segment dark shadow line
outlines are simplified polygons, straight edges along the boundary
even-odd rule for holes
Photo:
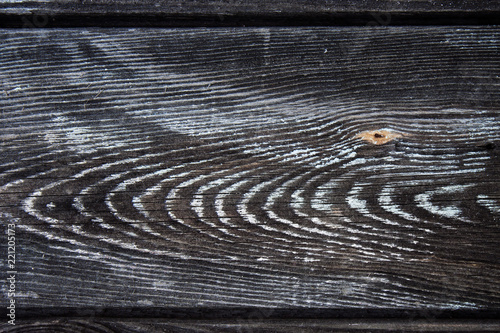
[[[215,308],[197,307],[164,308],[160,307],[110,308],[97,308],[45,307],[47,308],[16,308],[16,317],[24,319],[47,319],[59,317],[68,318],[72,317],[113,318],[147,318],[203,320],[228,320],[244,318],[279,319],[353,319],[357,318],[364,319],[404,319],[409,320],[418,319],[435,320],[464,319],[483,320],[500,318],[500,309],[462,310],[436,309],[385,309],[353,308],[349,309],[335,308],[330,309],[322,308],[275,308],[253,307],[219,307]]]
[[[498,12],[479,12],[425,13],[417,14],[381,12],[365,13],[344,13],[281,15],[277,14],[255,15],[187,15],[117,14],[54,14],[56,15],[42,13],[26,15],[0,14],[0,28],[72,28],[95,27],[139,27],[162,28],[209,27],[277,27],[350,26],[448,26],[452,25],[471,26],[500,25],[500,11]]]

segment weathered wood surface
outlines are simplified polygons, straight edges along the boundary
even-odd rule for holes
[[[170,27],[193,26],[320,26],[369,25],[485,25],[500,24],[500,2],[496,0],[469,0],[459,1],[437,0],[403,0],[399,1],[389,0],[315,0],[311,1],[295,0],[290,1],[280,0],[271,1],[259,0],[238,1],[204,0],[175,1],[171,0],[158,1],[154,0],[137,1],[133,0],[111,0],[93,1],[71,0],[46,0],[22,1],[0,0],[0,28],[22,27],[27,28],[54,27],[125,27]]]
[[[87,13],[123,13],[184,14],[193,15],[200,14],[204,15],[215,14],[289,14],[351,12],[383,11],[390,12],[422,13],[429,12],[433,13],[458,12],[477,12],[484,13],[500,11],[500,3],[495,0],[467,0],[461,1],[429,0],[403,0],[399,1],[389,0],[339,0],[335,1],[321,0],[304,1],[300,0],[277,0],[273,1],[255,0],[242,1],[238,0],[229,1],[213,0],[183,0],[179,1],[167,0],[162,1],[146,0],[140,2],[133,0],[110,0],[92,1],[70,0],[44,0],[24,1],[0,0],[0,12],[18,14],[27,14],[41,10],[48,13],[75,13],[80,15]]]
[[[63,315],[73,307],[73,315],[82,316],[90,309],[97,316],[105,315],[105,310],[152,309],[161,317],[164,310],[257,307],[276,309],[408,309],[438,315],[444,311],[500,310],[500,192],[499,188],[500,102],[500,28],[367,27],[359,28],[153,29],[0,30],[1,155],[0,194],[2,226],[15,222],[17,242],[17,306],[19,320],[47,313]],[[384,129],[401,136],[381,146],[357,138],[361,132]],[[0,243],[5,254],[7,241]],[[8,270],[2,259],[2,273]]]
[[[90,320],[80,319],[65,319],[38,321],[28,321],[20,327],[7,327],[4,333],[58,332],[81,333],[99,333],[103,332],[110,333],[153,333],[176,332],[190,333],[199,332],[244,332],[253,333],[260,332],[277,333],[302,332],[306,333],[333,332],[351,332],[355,333],[370,332],[462,332],[466,333],[475,332],[498,332],[500,321],[492,320],[473,321],[469,320],[447,320],[443,321],[423,320],[416,320],[412,321],[404,320],[313,320],[264,320],[257,318],[250,320],[240,319],[230,321],[215,321],[169,320],[127,320],[105,319]]]

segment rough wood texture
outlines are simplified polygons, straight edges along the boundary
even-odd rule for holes
[[[299,0],[286,1],[282,0],[269,1],[259,0],[249,0],[245,1],[239,0],[226,1],[218,0],[183,0],[179,1],[167,0],[160,1],[150,0],[139,1],[133,0],[106,0],[102,1],[68,0],[48,0],[22,1],[0,0],[0,11],[6,13],[27,14],[40,11],[48,13],[75,13],[79,14],[92,13],[121,13],[186,14],[190,15],[197,14],[207,15],[212,14],[301,14],[308,13],[363,12],[371,11],[418,13],[432,12],[479,12],[483,13],[500,11],[500,3],[495,0],[469,0],[461,1],[429,0],[404,0],[400,1],[388,0],[371,0],[367,1],[355,0],[312,0],[307,1]]]
[[[432,317],[449,310],[500,310],[499,214],[500,76],[500,28],[366,28],[162,29],[0,30],[1,155],[0,194],[2,225],[17,224],[17,300],[19,317],[40,315],[45,311],[63,315],[66,308],[95,309],[97,317],[104,314],[100,309],[150,309],[258,307],[277,309],[403,309],[429,311]],[[362,140],[363,132],[384,130],[396,136],[381,146]]]
[[[336,332],[351,332],[355,333],[372,332],[462,332],[466,333],[475,332],[498,332],[500,321],[496,320],[484,320],[480,322],[467,320],[448,320],[444,321],[418,320],[411,321],[405,320],[309,320],[260,320],[255,318],[249,320],[241,319],[230,321],[203,321],[181,320],[126,320],[104,319],[91,320],[79,319],[68,320],[64,319],[40,321],[29,321],[17,327],[5,327],[5,333],[59,332],[78,333],[153,333],[176,332],[192,333],[197,332],[243,332],[252,333],[259,332],[278,333],[301,332],[305,333]]]
[[[0,0],[0,28],[95,27],[139,27],[236,26],[240,27],[257,26],[338,26],[355,25],[359,26],[372,25],[500,25],[500,3],[496,0],[471,0],[461,1],[429,0],[341,0],[285,1],[281,0],[271,1],[260,0],[238,1],[203,0],[177,1],[167,0],[163,1],[149,0],[142,1],[128,0],[85,1],[79,0],[50,0],[20,1]]]

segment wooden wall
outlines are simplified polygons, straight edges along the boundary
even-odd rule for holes
[[[94,332],[235,331],[281,332],[300,331],[498,331],[500,303],[500,197],[499,182],[500,154],[500,28],[469,22],[498,12],[498,2],[432,2],[428,1],[336,2],[223,2],[154,2],[110,1],[100,4],[77,1],[21,2],[1,1],[0,10],[6,28],[0,30],[0,218],[3,233],[15,223],[16,326],[8,325],[6,315],[0,325],[5,332],[76,331]],[[337,15],[349,11],[352,24],[316,26],[276,26],[230,27],[152,28],[138,26],[149,15],[233,15],[240,19],[254,15],[270,22],[276,12],[287,23],[298,12]],[[101,28],[90,26],[83,15],[70,25],[68,18],[91,12],[91,23],[107,18],[96,14],[137,15],[132,27]],[[381,21],[389,17],[439,17],[440,12],[463,25],[412,25]],[[2,275],[9,278],[7,234],[1,239]],[[9,305],[9,283],[2,282],[2,307]],[[32,25],[19,29],[27,19]],[[46,17],[45,25],[35,23]]]

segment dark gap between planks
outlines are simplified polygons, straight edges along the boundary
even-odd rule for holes
[[[397,309],[343,308],[271,308],[253,307],[187,308],[137,307],[102,308],[96,307],[88,308],[48,307],[46,308],[18,308],[19,317],[24,319],[51,318],[63,317],[68,318],[76,317],[111,318],[150,318],[204,320],[228,320],[242,318],[252,318],[257,317],[270,320],[277,319],[354,319],[358,318],[369,319],[393,319],[416,320],[420,319],[435,320],[465,319],[478,320],[500,319],[500,309],[469,310],[417,309]]]
[[[452,25],[473,26],[496,25],[500,24],[500,12],[475,12],[429,13],[416,14],[387,12],[351,13],[311,13],[288,15],[272,14],[256,15],[223,15],[213,14],[205,15],[133,14],[60,14],[33,13],[24,15],[0,13],[0,28],[63,28],[96,27],[156,27],[161,28],[190,27],[259,27],[274,26],[278,27],[337,26],[448,26]]]

